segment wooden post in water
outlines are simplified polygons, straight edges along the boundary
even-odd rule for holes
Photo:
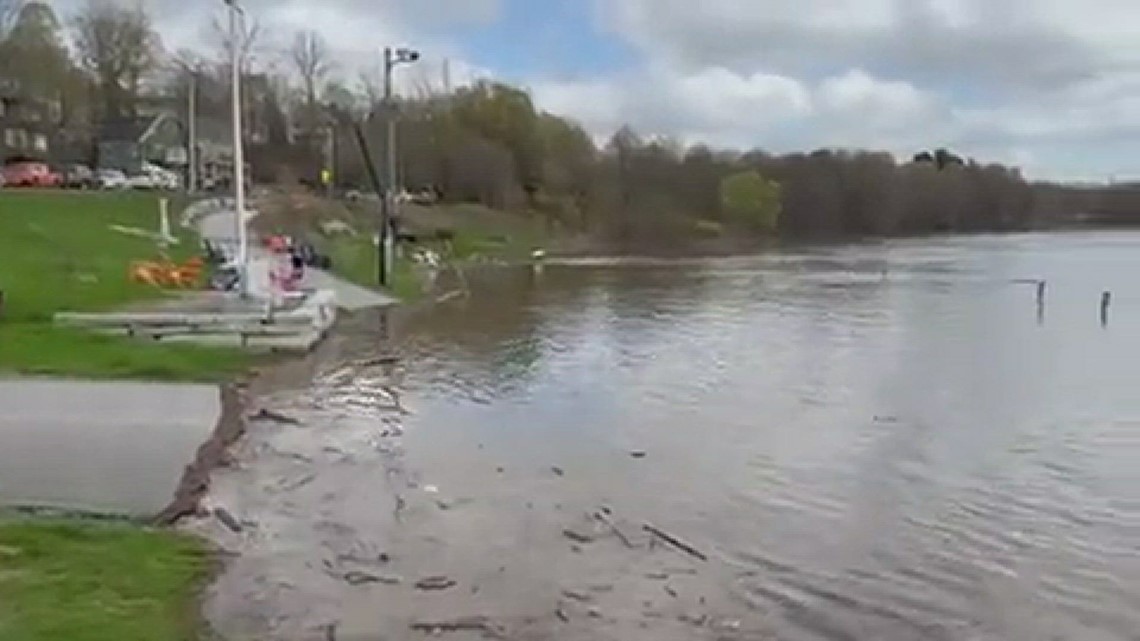
[[[1102,327],[1107,326],[1108,320],[1108,312],[1111,302],[1111,291],[1104,291],[1102,294],[1100,304],[1100,316]]]

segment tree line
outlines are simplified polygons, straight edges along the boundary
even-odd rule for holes
[[[572,229],[592,232],[622,244],[663,243],[703,236],[778,234],[792,238],[1020,229],[1063,216],[1067,207],[1095,207],[1091,198],[1054,185],[1031,185],[1016,168],[962,158],[945,149],[921,150],[902,162],[888,153],[831,149],[781,155],[720,150],[640,134],[625,126],[601,146],[574,120],[541,111],[524,88],[488,80],[457,87],[425,70],[403,67],[400,73],[416,73],[415,90],[401,94],[392,109],[382,104],[380,63],[350,72],[338,65],[332,48],[320,33],[303,30],[272,46],[256,21],[248,22],[234,43],[222,24],[213,25],[213,46],[199,51],[167,52],[144,5],[90,0],[65,24],[43,0],[0,0],[0,77],[17,79],[26,95],[57,103],[60,129],[90,136],[104,119],[131,116],[156,99],[184,105],[191,77],[197,86],[199,114],[227,120],[229,54],[238,47],[246,79],[245,106],[251,133],[246,143],[257,179],[314,182],[322,167],[331,166],[339,188],[368,188],[367,174],[345,114],[361,123],[375,158],[385,158],[384,123],[391,114],[398,118],[399,182],[409,190],[432,189],[446,202],[472,202],[544,216]]]

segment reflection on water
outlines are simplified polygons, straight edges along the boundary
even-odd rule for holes
[[[715,553],[727,568],[722,577],[736,603],[782,639],[1140,639],[1140,316],[1140,234],[969,237],[863,245],[706,261],[551,264],[539,275],[514,271],[480,287],[476,297],[415,318],[402,336],[408,353],[402,400],[412,412],[403,422],[407,461],[438,486],[523,495],[552,491],[663,523]],[[490,456],[509,469],[533,470],[508,488],[472,487],[472,468]],[[377,389],[350,375],[333,382],[327,398],[342,400],[371,388],[364,402],[376,404]],[[566,470],[566,481],[554,491],[536,480],[551,462]],[[1113,291],[1112,323],[1103,329],[1098,319],[1101,291]],[[1018,279],[1047,279],[1047,309],[1037,309],[1035,288]],[[649,453],[635,463],[625,453],[635,448]]]

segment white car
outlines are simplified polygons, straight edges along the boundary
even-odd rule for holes
[[[127,178],[122,171],[114,169],[100,169],[95,174],[95,181],[100,189],[124,189],[127,185]]]
[[[181,188],[181,180],[178,174],[148,163],[143,165],[141,173],[127,178],[127,186],[134,189],[152,189],[175,190]]]

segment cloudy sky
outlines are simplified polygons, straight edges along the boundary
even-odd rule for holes
[[[1140,178],[1140,2],[1132,0],[380,0],[244,0],[248,12],[283,43],[296,28],[320,29],[349,66],[364,64],[386,43],[410,43],[430,55],[419,69],[400,71],[421,81],[439,79],[442,58],[449,58],[454,82],[480,73],[527,85],[541,108],[576,118],[599,137],[628,122],[639,131],[740,148],[758,147],[777,152],[825,147],[866,147],[908,154],[919,148],[946,146],[975,157],[1019,164],[1033,177],[1073,179]],[[202,38],[213,5],[208,1],[152,0],[166,41],[178,46]]]

